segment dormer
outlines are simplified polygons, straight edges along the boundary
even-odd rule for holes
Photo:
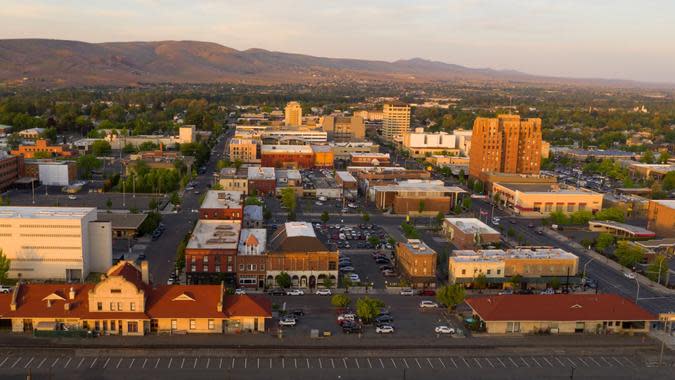
[[[185,292],[184,292],[179,295],[173,298],[172,301],[195,301],[195,300],[189,293]]]

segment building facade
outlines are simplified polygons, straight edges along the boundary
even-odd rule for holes
[[[413,288],[435,288],[436,284],[436,275],[437,253],[428,246],[423,241],[416,239],[408,239],[407,242],[398,242],[396,246],[396,251],[397,265],[402,275],[408,279]]]
[[[261,151],[261,166],[266,167],[280,168],[297,169],[303,169],[312,168],[314,165],[314,154],[310,145],[263,145]]]
[[[8,188],[18,179],[24,175],[24,162],[23,157],[19,156],[15,156],[9,155],[3,152],[4,154],[0,153],[0,190],[4,191],[4,190]]]
[[[511,209],[516,213],[523,216],[548,216],[551,212],[558,211],[568,215],[578,211],[588,211],[595,213],[602,209],[603,199],[603,194],[581,188],[567,188],[554,184],[511,184],[493,183],[492,190],[493,198],[497,198],[500,204]]]
[[[186,264],[185,269],[188,280],[192,283],[217,283],[223,281],[230,286],[235,285],[236,269],[236,257],[241,227],[241,221],[229,220],[199,220],[196,225],[185,249]]]
[[[385,141],[393,142],[397,136],[400,138],[410,129],[411,117],[411,108],[409,105],[401,103],[385,103],[383,106],[382,130],[382,135]]]
[[[237,191],[209,190],[205,195],[205,197],[199,209],[199,219],[206,220],[206,219],[223,220],[236,220],[241,221],[243,218],[243,213],[244,193]]]
[[[17,150],[12,150],[11,154],[16,156],[20,155],[26,158],[34,158],[38,155],[43,154],[49,157],[57,156],[62,157],[69,157],[73,156],[73,152],[67,150],[64,146],[58,145],[52,146],[45,140],[40,139],[35,141],[35,145],[20,145]]]
[[[219,176],[219,183],[223,190],[228,191],[237,191],[245,193],[243,194],[248,194],[248,168],[241,167],[240,169],[234,168],[224,168],[220,171]]]
[[[333,115],[329,116],[324,116],[321,122],[322,130],[328,133],[329,137],[332,137],[333,141],[340,142],[345,142],[363,140],[365,137],[365,123],[363,118],[359,116],[346,117],[344,116],[336,116]]]
[[[647,228],[657,233],[658,236],[663,237],[675,237],[675,200],[650,200],[648,205],[647,216],[648,223]]]
[[[302,125],[302,107],[300,103],[295,101],[291,101],[285,106],[284,113],[284,124],[288,126],[298,126]]]
[[[454,246],[460,249],[471,249],[482,246],[500,242],[501,238],[500,233],[478,219],[474,218],[445,218],[443,222],[443,231]]]
[[[521,119],[519,115],[498,115],[498,118],[488,118],[478,117],[474,122],[471,140],[471,150],[469,168],[469,175],[477,180],[482,172],[514,173],[525,174],[538,174],[540,169],[542,136],[540,118]]]
[[[261,158],[257,155],[259,150],[258,143],[254,140],[248,139],[232,138],[229,143],[229,158],[232,162],[236,161],[240,161],[242,163],[259,163]]]
[[[275,193],[276,183],[275,167],[248,167],[248,194],[258,194],[262,195]]]
[[[456,146],[456,140],[455,136],[444,132],[438,132],[434,133],[424,132],[424,128],[416,128],[414,132],[408,132],[404,134],[402,142],[403,148],[409,152],[412,157],[417,158],[422,158],[431,155],[459,155],[459,150]]]

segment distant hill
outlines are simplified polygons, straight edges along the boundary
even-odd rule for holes
[[[107,85],[123,86],[156,83],[238,83],[259,84],[304,83],[334,81],[386,81],[409,82],[444,81],[491,82],[515,82],[623,86],[637,87],[637,82],[616,80],[559,78],[535,76],[510,70],[477,69],[417,58],[392,62],[351,59],[328,58],[255,49],[240,51],[214,43],[194,41],[177,41],[88,43],[75,41],[40,39],[0,39],[0,83],[11,83],[42,86],[74,86]]]

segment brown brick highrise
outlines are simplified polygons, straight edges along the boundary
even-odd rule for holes
[[[478,178],[481,172],[515,173],[522,174],[538,174],[540,170],[542,137],[541,126],[541,119],[537,118],[521,119],[519,115],[498,115],[497,118],[487,118],[479,117],[475,119],[472,133],[469,172],[471,177]]]

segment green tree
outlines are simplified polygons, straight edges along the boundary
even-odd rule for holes
[[[77,166],[83,178],[91,178],[91,172],[102,167],[103,162],[94,156],[94,155],[89,154],[78,157],[77,161]]]
[[[342,279],[342,284],[345,289],[346,292],[348,292],[350,287],[354,286],[353,285],[353,283],[349,277],[345,276]]]
[[[334,285],[333,281],[328,277],[325,277],[322,284],[324,288],[329,288],[329,289],[333,287]]]
[[[509,279],[509,283],[515,288],[517,288],[521,287],[523,282],[523,278],[521,275],[517,274],[515,274]]]
[[[45,151],[36,151],[38,152],[34,152],[33,157],[36,159],[48,159],[53,157],[53,155],[51,152]]]
[[[281,202],[284,207],[288,209],[289,213],[294,212],[297,206],[297,202],[295,190],[291,188],[284,188],[281,192]]]
[[[170,198],[170,202],[174,205],[179,205],[181,202],[181,200],[177,192],[172,192]]]
[[[292,285],[292,281],[290,276],[287,272],[282,272],[276,276],[275,280],[278,286],[282,288],[288,288]]]
[[[623,209],[616,207],[611,207],[602,210],[596,213],[595,218],[596,220],[607,221],[605,220],[620,222],[625,222],[626,213]]]
[[[661,183],[663,192],[664,191],[670,191],[675,190],[675,171],[671,171],[666,174]]]
[[[159,145],[151,141],[146,141],[138,145],[138,150],[141,151],[153,151],[158,149],[159,147]]]
[[[644,259],[644,250],[640,247],[630,243],[627,241],[619,241],[616,248],[614,253],[617,258],[619,263],[624,266],[630,268],[634,267]]]
[[[463,303],[466,295],[465,292],[465,288],[460,284],[454,284],[441,287],[436,293],[436,297],[437,301],[448,308],[448,309],[453,310],[457,306]]]
[[[434,223],[436,227],[436,228],[440,228],[442,226],[445,219],[445,215],[441,212],[438,212],[435,218],[434,219]]]
[[[664,255],[657,255],[654,259],[648,266],[646,272],[647,277],[654,281],[664,281],[667,275],[669,267],[668,264],[668,258]]]
[[[554,211],[549,214],[549,215],[548,219],[551,224],[564,225],[568,224],[569,220],[567,216],[561,211]]]
[[[7,279],[7,275],[10,268],[11,260],[7,258],[2,249],[0,247],[0,284],[4,283]]]
[[[469,210],[472,206],[472,200],[471,198],[467,196],[462,199],[462,208],[465,210]]]
[[[485,274],[481,273],[473,279],[473,286],[478,289],[485,289],[487,286],[487,278]]]
[[[418,211],[420,214],[424,212],[425,208],[425,201],[420,199],[418,207]]]
[[[106,206],[109,211],[112,207],[113,203],[111,199],[109,197],[106,202]]]
[[[255,205],[262,206],[263,204],[263,203],[258,197],[251,195],[252,196],[248,196],[245,201],[245,205]]]
[[[557,277],[555,277],[551,279],[550,283],[550,287],[555,290],[559,289],[561,285],[560,279]]]
[[[335,307],[344,308],[350,305],[351,301],[351,299],[347,296],[343,294],[336,294],[332,296],[331,300],[331,304]]]
[[[366,296],[358,299],[356,303],[356,314],[366,323],[370,323],[376,317],[380,314],[382,308],[385,304],[381,300],[373,298]]]
[[[111,146],[109,142],[104,140],[97,140],[92,143],[91,148],[92,154],[97,157],[106,156],[110,154],[112,150]]]
[[[368,223],[370,220],[370,215],[366,212],[365,211],[362,215],[362,218],[365,223]]]
[[[595,248],[598,252],[603,253],[605,252],[607,248],[611,247],[614,243],[615,239],[611,234],[607,233],[600,233],[596,239]]]
[[[652,151],[650,150],[648,150],[641,156],[640,161],[644,163],[650,164],[654,163],[654,155]]]
[[[569,216],[569,222],[574,225],[586,225],[589,221],[593,219],[593,214],[589,211],[584,210],[580,210],[573,213]]]
[[[127,143],[123,148],[123,153],[128,154],[136,153],[137,151],[137,150],[132,143]]]
[[[263,213],[263,216],[265,220],[269,220],[271,218],[272,214],[272,213],[269,209],[265,209]]]
[[[473,189],[474,193],[481,194],[483,193],[484,187],[483,183],[480,181],[475,181],[473,184]]]
[[[375,247],[381,243],[380,238],[376,236],[373,235],[368,238],[368,242],[374,247]]]
[[[321,214],[320,218],[323,223],[327,223],[329,221],[330,217],[328,212],[326,211],[325,211]]]
[[[662,151],[659,155],[658,159],[658,163],[663,164],[667,164],[670,157],[670,156],[669,152],[665,151]]]

